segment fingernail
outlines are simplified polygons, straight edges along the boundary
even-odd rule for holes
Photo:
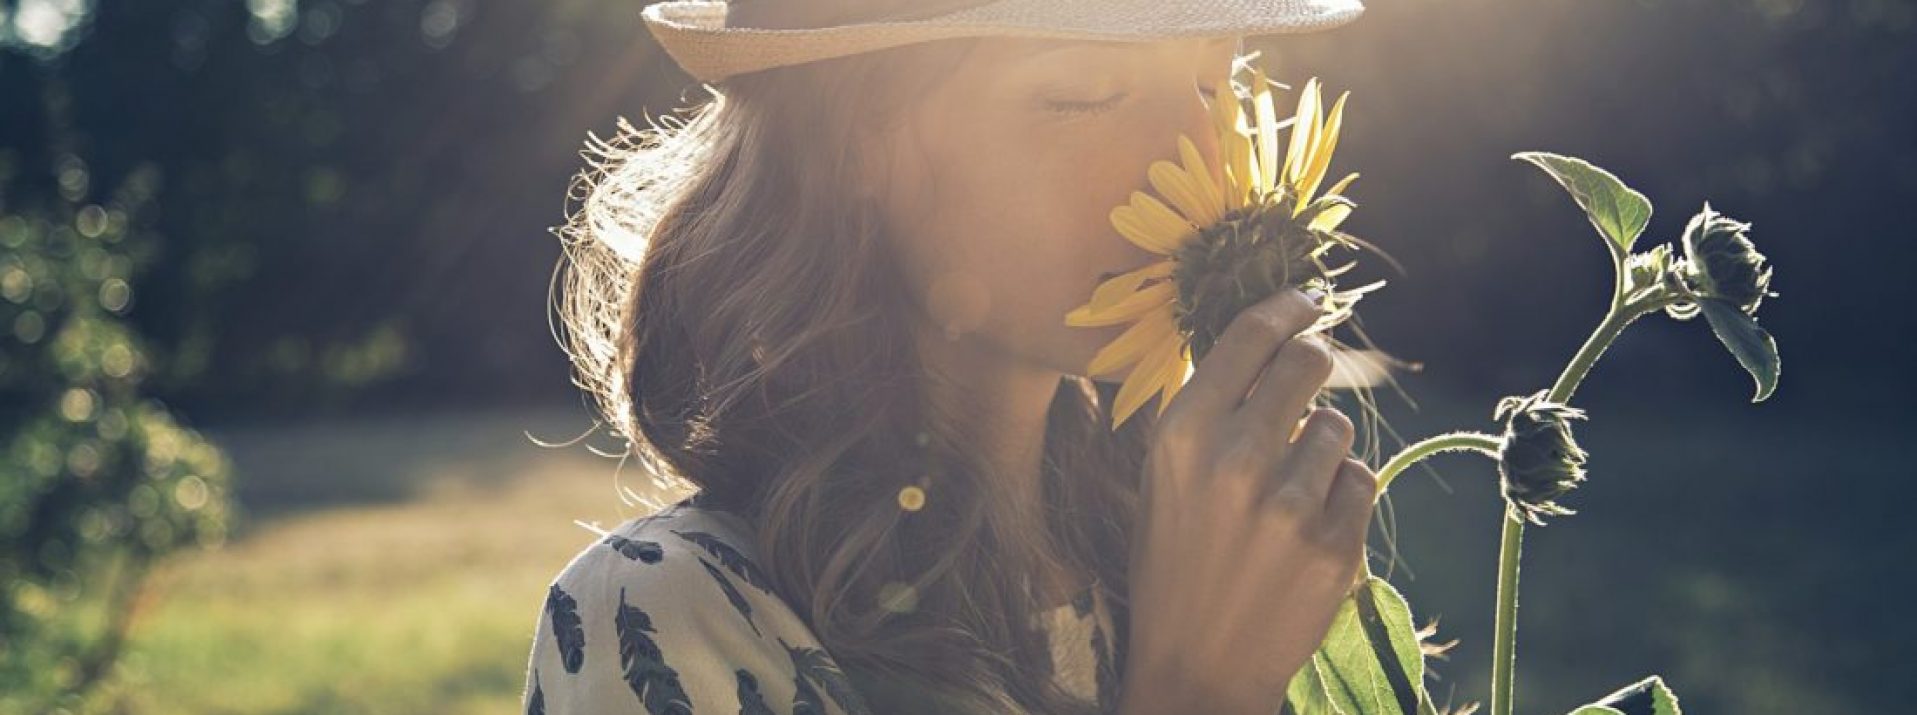
[[[1321,303],[1325,293],[1324,289],[1315,287],[1302,292],[1313,304]]]

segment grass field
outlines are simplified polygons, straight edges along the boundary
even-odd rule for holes
[[[223,549],[177,558],[158,574],[143,602],[123,675],[110,690],[115,710],[132,715],[322,713],[516,713],[530,637],[547,583],[592,536],[573,519],[609,526],[638,513],[615,496],[614,462],[577,447],[544,449],[522,433],[557,442],[586,429],[582,413],[445,414],[210,431],[234,456],[245,520]],[[1593,453],[1591,481],[1566,501],[1581,513],[1526,532],[1520,616],[1519,713],[1559,713],[1654,672],[1666,676],[1694,715],[1894,712],[1910,695],[1893,654],[1909,639],[1900,598],[1910,579],[1894,568],[1917,546],[1897,515],[1917,487],[1890,476],[1892,436],[1832,420],[1819,423],[1748,409],[1662,431],[1634,426],[1682,423],[1669,415],[1600,406],[1579,439]],[[1492,464],[1460,454],[1432,462],[1442,479],[1415,469],[1392,490],[1404,562],[1392,575],[1422,621],[1441,615],[1441,639],[1462,638],[1450,661],[1435,663],[1437,696],[1482,701],[1486,688],[1499,507]],[[1414,438],[1452,428],[1487,427],[1489,396],[1448,405],[1421,394],[1422,412],[1386,409],[1403,435]],[[644,490],[646,483],[628,468],[625,485]]]
[[[545,449],[520,433],[558,441],[585,428],[559,416],[514,414],[370,420],[343,426],[264,428],[215,435],[231,450],[245,483],[238,490],[251,519],[222,549],[177,560],[157,575],[143,605],[123,676],[112,690],[124,711],[143,714],[298,713],[517,713],[530,637],[548,582],[593,535],[573,519],[609,526],[637,513],[614,495],[614,461],[593,456],[581,448]],[[628,469],[622,482],[641,488]]]

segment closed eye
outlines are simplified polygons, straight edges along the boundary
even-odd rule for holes
[[[1119,92],[1104,98],[1090,101],[1049,99],[1045,101],[1046,108],[1050,111],[1066,115],[1077,115],[1094,114],[1108,110],[1112,108],[1129,96],[1129,92]]]

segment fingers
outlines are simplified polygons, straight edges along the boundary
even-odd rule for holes
[[[1332,375],[1334,367],[1330,349],[1321,336],[1315,334],[1294,337],[1284,342],[1270,362],[1264,366],[1257,383],[1238,411],[1244,421],[1244,427],[1257,435],[1282,435],[1287,441],[1310,406],[1310,402]]]
[[[1334,407],[1315,408],[1307,418],[1297,441],[1283,458],[1278,480],[1270,487],[1268,498],[1287,506],[1302,507],[1310,512],[1328,509],[1328,495],[1355,439],[1355,429],[1348,417]]]
[[[1375,473],[1359,459],[1344,458],[1338,468],[1327,495],[1325,527],[1333,533],[1340,543],[1348,541],[1362,542],[1367,531],[1377,497],[1378,483]]]
[[[1275,352],[1294,335],[1313,324],[1322,314],[1315,302],[1296,289],[1287,289],[1245,309],[1233,319],[1179,394],[1184,404],[1178,408],[1206,415],[1223,414],[1237,407]]]

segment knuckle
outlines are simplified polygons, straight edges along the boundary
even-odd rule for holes
[[[1355,480],[1359,485],[1364,486],[1370,491],[1375,492],[1378,485],[1377,475],[1366,463],[1359,459],[1347,457],[1340,465],[1339,476]]]
[[[1262,448],[1252,441],[1243,439],[1233,441],[1218,458],[1214,465],[1214,473],[1219,479],[1264,482],[1267,462]]]
[[[1269,511],[1290,521],[1299,522],[1317,512],[1320,506],[1308,491],[1292,482],[1287,482],[1276,487],[1265,497],[1264,502]]]
[[[1334,525],[1333,530],[1339,533],[1348,533],[1352,539],[1362,541],[1368,532],[1374,510],[1371,500],[1366,499],[1339,506],[1340,512],[1336,514],[1332,520]]]
[[[1241,325],[1243,330],[1254,331],[1283,338],[1295,332],[1294,325],[1302,325],[1309,322],[1298,319],[1317,309],[1315,305],[1297,290],[1286,290],[1277,294],[1240,312],[1227,329]]]
[[[1195,459],[1213,428],[1207,421],[1189,411],[1172,406],[1157,423],[1152,441],[1155,447],[1163,449],[1171,455],[1184,460]]]
[[[1362,531],[1369,522],[1375,510],[1377,498],[1377,481],[1374,475],[1358,461],[1348,459],[1346,465],[1340,468],[1335,477],[1341,484],[1334,485],[1334,496],[1327,508],[1327,518],[1339,528]]]
[[[1306,374],[1318,377],[1318,382],[1322,382],[1331,375],[1334,365],[1330,348],[1322,337],[1314,334],[1297,337],[1286,341],[1280,349],[1277,357],[1284,365],[1298,370]]]
[[[1310,525],[1303,530],[1303,542],[1311,548],[1314,554],[1334,563],[1355,547],[1352,530],[1342,528],[1336,519],[1326,519]]]
[[[1261,305],[1245,311],[1240,316],[1244,318],[1245,332],[1254,332],[1263,339],[1284,338],[1287,325],[1283,311],[1267,305]]]
[[[1315,409],[1308,419],[1307,436],[1323,447],[1334,448],[1343,451],[1355,440],[1355,425],[1343,412],[1333,408],[1326,407]]]

